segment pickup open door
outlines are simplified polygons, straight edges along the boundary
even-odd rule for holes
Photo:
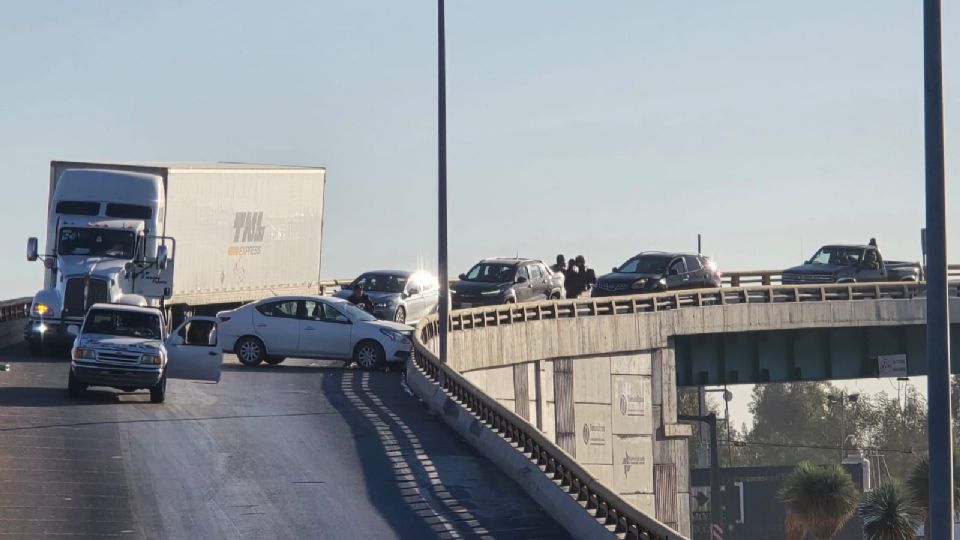
[[[191,317],[184,321],[167,339],[165,343],[168,357],[167,378],[219,382],[221,376],[221,370],[223,354],[217,342],[217,322],[215,317]]]

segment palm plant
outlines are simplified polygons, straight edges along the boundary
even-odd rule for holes
[[[906,486],[913,498],[924,520],[924,530],[929,531],[928,513],[929,509],[929,455],[923,454],[917,461],[908,476]],[[960,508],[960,461],[960,455],[955,454],[953,475],[954,481],[954,508]]]
[[[864,540],[912,540],[916,538],[916,532],[921,522],[921,511],[915,505],[908,488],[898,480],[889,480],[864,495],[857,509],[863,524]]]
[[[803,462],[787,477],[779,494],[779,499],[787,505],[788,515],[785,526],[788,530],[801,528],[813,535],[816,540],[830,540],[843,526],[855,510],[859,495],[850,475],[838,464],[820,466],[809,462]]]

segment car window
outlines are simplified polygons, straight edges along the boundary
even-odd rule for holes
[[[341,315],[336,309],[323,302],[311,300],[306,300],[304,303],[304,311],[303,318],[306,320],[313,320],[320,321],[324,320],[329,321],[334,321],[337,317]]]
[[[297,307],[298,301],[290,300],[286,301],[273,302],[261,305],[256,308],[260,313],[267,317],[286,318],[297,318]]]
[[[212,346],[216,345],[216,326],[214,321],[204,320],[194,320],[189,322],[181,328],[178,334],[184,340],[184,345]]]
[[[539,280],[542,276],[542,272],[539,266],[535,264],[528,266],[529,269],[531,280]]]
[[[529,280],[529,274],[526,266],[520,266],[517,271],[516,274],[515,281],[519,281],[521,277],[522,278]]]
[[[368,273],[361,276],[354,281],[350,286],[351,289],[358,285],[362,286],[366,292],[377,292],[400,293],[405,289],[408,280],[407,276],[402,275],[379,273]]]
[[[678,258],[671,262],[670,266],[668,268],[668,275],[678,274],[682,274],[686,272],[685,266],[682,258]]]
[[[477,263],[466,275],[466,281],[473,281],[495,283],[503,283],[513,281],[514,266],[509,264],[489,263]]]
[[[701,264],[699,258],[696,256],[683,256],[686,264],[687,271],[692,272],[701,269]]]

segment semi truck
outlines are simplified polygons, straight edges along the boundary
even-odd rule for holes
[[[314,294],[319,291],[325,178],[325,168],[234,163],[79,162],[53,161],[50,170],[47,230],[43,251],[38,238],[28,239],[27,260],[43,262],[43,288],[34,296],[24,334],[32,353],[40,354],[47,345],[73,343],[68,327],[81,324],[88,308],[95,303],[121,303],[161,307],[168,327],[174,328],[188,315],[211,315],[272,294]]]

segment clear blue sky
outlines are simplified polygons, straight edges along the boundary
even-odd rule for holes
[[[581,254],[602,271],[643,249],[695,249],[696,232],[704,233],[705,250],[725,269],[784,268],[825,242],[864,241],[875,235],[889,258],[918,258],[923,212],[921,2],[882,0],[780,2],[516,1],[448,1],[450,241],[451,273],[456,275],[480,257],[517,254],[550,259],[557,253]],[[24,259],[26,237],[42,236],[50,159],[171,160],[220,160],[322,165],[329,168],[323,276],[346,277],[369,268],[435,264],[436,109],[435,2],[346,2],[133,2],[5,1],[0,26],[0,214],[0,299],[31,294],[41,285],[41,267]],[[944,16],[948,183],[958,178],[955,137],[960,16],[948,2]],[[960,200],[956,189],[949,197],[952,259],[960,262]]]

